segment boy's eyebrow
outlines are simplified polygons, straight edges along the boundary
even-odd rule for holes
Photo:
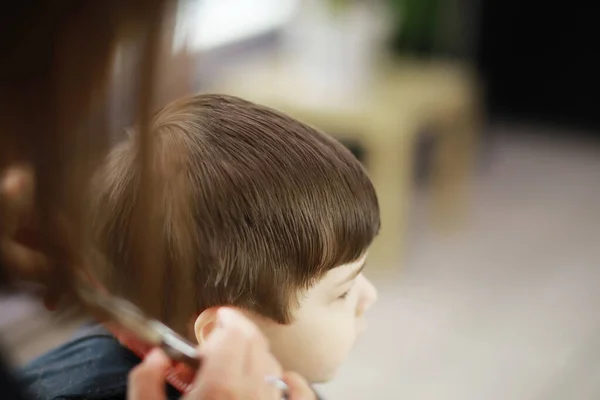
[[[341,286],[355,279],[362,271],[366,265],[366,260],[364,260],[360,266],[348,276],[339,282],[338,281],[337,286]]]

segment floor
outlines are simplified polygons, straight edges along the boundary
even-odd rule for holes
[[[600,147],[579,141],[569,142],[541,139],[526,128],[497,126],[492,146],[474,180],[469,218],[462,229],[451,234],[438,233],[426,222],[427,193],[420,191],[414,197],[408,259],[395,279],[379,280],[380,300],[370,313],[369,328],[335,381],[318,389],[329,399],[494,400],[583,400],[600,398],[600,313],[595,310],[600,302],[600,172]],[[16,355],[17,362],[22,362],[64,339],[73,326],[63,324],[59,329],[46,316],[25,300],[12,300],[0,309],[0,326]],[[26,319],[18,307],[29,310]]]

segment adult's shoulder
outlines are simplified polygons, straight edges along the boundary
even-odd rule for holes
[[[31,362],[22,371],[22,383],[33,400],[55,400],[59,399],[84,400],[125,399],[128,373],[135,365],[139,363],[140,359],[127,349],[120,345],[118,341],[104,329],[98,326],[91,326],[84,329],[68,342]]]

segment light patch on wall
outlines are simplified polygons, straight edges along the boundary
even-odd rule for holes
[[[266,33],[279,28],[286,24],[293,16],[301,0],[181,0],[179,5],[174,42],[174,51],[178,51],[187,46],[189,51],[206,51]]]

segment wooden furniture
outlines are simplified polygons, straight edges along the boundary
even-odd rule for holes
[[[382,228],[370,252],[370,263],[385,268],[396,266],[402,259],[406,235],[408,207],[412,191],[413,150],[416,137],[424,127],[434,127],[441,135],[436,157],[433,190],[436,221],[449,227],[465,206],[465,193],[468,173],[474,154],[478,113],[477,83],[473,73],[463,65],[444,62],[426,62],[407,59],[394,59],[381,62],[378,66],[372,82],[362,97],[339,104],[312,104],[303,100],[307,97],[306,89],[293,75],[284,61],[265,62],[254,66],[244,66],[208,89],[237,96],[278,109],[321,129],[338,138],[359,141],[366,150],[366,166],[377,190],[381,209]]]

